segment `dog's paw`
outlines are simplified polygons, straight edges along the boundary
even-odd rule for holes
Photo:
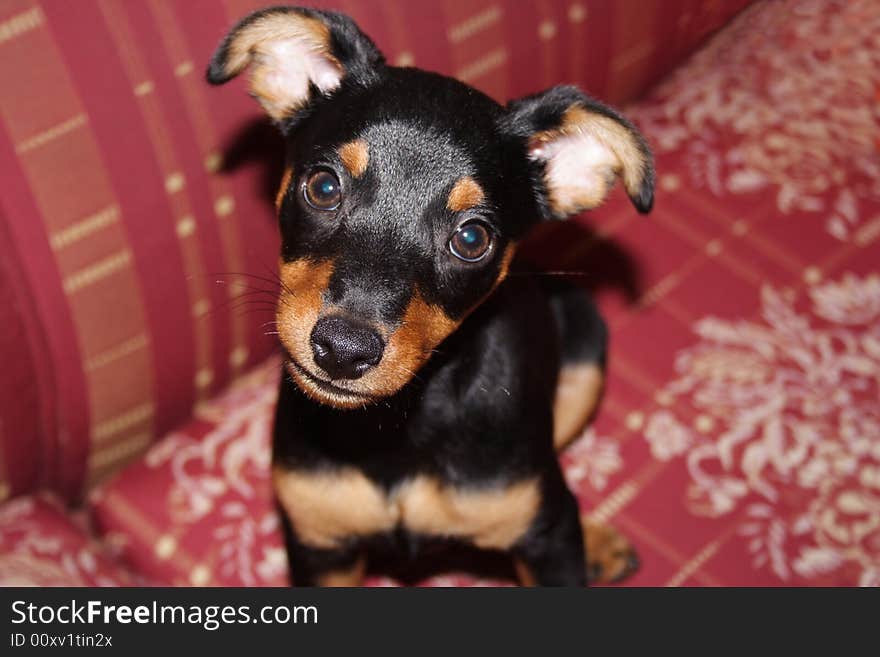
[[[639,562],[636,552],[626,537],[610,526],[584,518],[583,522],[587,572],[588,582],[593,583],[614,583],[622,580],[637,570],[639,566]]]

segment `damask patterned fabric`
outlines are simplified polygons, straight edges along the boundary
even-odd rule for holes
[[[880,4],[870,1],[777,0],[749,9],[632,112],[658,151],[659,190],[653,215],[638,218],[621,194],[590,217],[540,233],[529,247],[529,256],[547,271],[565,272],[595,292],[611,328],[608,390],[595,423],[563,455],[564,470],[586,513],[620,527],[637,545],[644,566],[629,582],[638,585],[880,585],[880,155]],[[97,525],[120,544],[124,559],[160,583],[273,584],[284,582],[284,557],[270,502],[267,454],[277,363],[269,362],[225,397],[202,408],[195,422],[152,449],[145,459],[96,492],[93,510]],[[432,577],[427,584],[493,584],[501,581],[454,572]]]
[[[74,500],[87,484],[109,474],[190,415],[191,410],[272,350],[261,326],[269,314],[268,296],[256,290],[272,287],[278,247],[271,200],[280,173],[277,140],[239,83],[218,91],[203,82],[202,68],[221,36],[238,17],[263,4],[254,0],[77,0],[4,0],[0,5],[0,322],[5,329],[0,337],[0,499],[47,486]],[[413,64],[457,75],[502,100],[561,82],[577,82],[595,94],[618,102],[632,97],[679,61],[695,44],[745,6],[749,0],[665,0],[661,2],[585,0],[340,0],[307,4],[341,9],[353,15],[396,64]]]
[[[256,370],[241,378],[221,396],[198,407],[193,422],[170,434],[148,450],[144,457],[89,494],[94,523],[99,533],[112,537],[127,565],[155,583],[171,585],[226,585],[231,586],[286,585],[287,566],[270,484],[270,439],[281,364],[274,355]]]
[[[142,582],[120,566],[114,554],[104,545],[100,545],[90,538],[83,528],[72,521],[59,500],[47,495],[17,498],[0,507],[0,583],[5,586],[128,586]]]

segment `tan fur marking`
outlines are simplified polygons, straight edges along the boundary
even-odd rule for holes
[[[398,523],[399,513],[397,507],[390,504],[382,491],[363,474],[352,468],[328,472],[309,472],[297,470],[287,470],[276,467],[273,471],[273,484],[276,495],[293,526],[300,541],[309,546],[320,548],[335,548],[343,538],[354,536],[364,536],[392,529]]]
[[[583,517],[582,521],[588,573],[592,573],[593,577],[591,581],[607,583],[617,581],[630,574],[635,553],[628,539],[611,526],[598,523],[591,520],[587,517]]]
[[[460,323],[449,318],[440,308],[424,302],[419,294],[414,293],[400,326],[388,339],[383,357],[378,366],[370,370],[359,380],[338,384],[351,391],[351,397],[332,394],[316,386],[293,367],[289,368],[294,380],[310,396],[318,401],[340,408],[357,408],[368,402],[369,398],[390,395],[402,387],[427,360],[433,348],[455,329]],[[313,359],[310,343],[311,331],[321,312],[323,302],[322,295],[328,284],[334,266],[329,262],[316,264],[305,259],[281,265],[282,290],[276,319],[282,343],[297,363],[311,372]]]
[[[554,447],[559,451],[580,434],[592,416],[601,396],[604,380],[604,373],[596,363],[566,365],[561,369],[557,384],[553,410],[554,424]]]
[[[362,584],[363,579],[366,568],[366,559],[361,556],[350,569],[326,572],[317,576],[316,580],[317,586],[328,587],[356,587]]]
[[[288,368],[295,382],[313,399],[338,408],[349,409],[361,407],[375,398],[391,395],[403,387],[429,358],[434,348],[456,329],[464,318],[457,320],[450,318],[440,307],[426,303],[417,290],[410,300],[400,325],[390,336],[384,335],[386,346],[380,363],[358,380],[336,383],[352,393],[345,396],[330,393],[318,387],[292,366]],[[305,259],[281,265],[281,278],[284,284],[278,306],[277,321],[281,341],[298,365],[315,374],[310,343],[311,330],[320,315],[334,312],[330,307],[323,307],[323,293],[329,282],[333,267],[331,262],[315,263]],[[505,249],[493,289],[505,279],[517,246],[512,242]]]
[[[518,579],[521,586],[526,587],[535,587],[538,585],[535,577],[530,568],[525,563],[518,559],[514,559],[514,568]]]
[[[367,168],[369,161],[369,152],[367,143],[363,139],[358,139],[339,146],[338,153],[343,164],[349,172],[354,178],[358,178],[364,174]]]
[[[611,118],[601,115],[591,113],[579,106],[575,105],[569,108],[564,115],[563,124],[566,130],[580,131],[586,130],[613,151],[619,163],[619,168],[614,172],[621,174],[625,186],[628,192],[633,195],[638,194],[644,173],[645,161],[645,156],[638,147],[636,140],[627,128]]]
[[[400,327],[393,333],[388,341],[384,356],[378,367],[368,373],[364,378],[365,384],[373,387],[377,394],[390,394],[398,389],[408,381],[412,374],[428,360],[431,350],[457,329],[466,316],[482,303],[483,298],[459,320],[452,319],[439,307],[426,303],[418,292],[415,292],[406,311]],[[516,244],[511,242],[506,248],[502,257],[498,275],[492,291],[507,277],[510,264],[515,254]]]
[[[292,175],[292,167],[288,166],[284,169],[281,181],[280,186],[275,199],[276,210],[280,210],[284,198],[289,187]]]
[[[523,535],[532,522],[540,504],[540,491],[536,480],[523,481],[503,489],[474,490],[468,491],[443,486],[435,479],[420,477],[407,484],[401,495],[401,515],[403,523],[410,530],[419,533],[460,538],[468,540],[478,547],[490,549],[508,549]]]
[[[493,288],[493,290],[507,278],[510,265],[515,255],[517,246],[515,242],[511,242],[505,249],[504,253],[502,256],[499,268],[499,273]]]
[[[611,118],[591,112],[575,103],[564,112],[561,125],[557,128],[536,133],[531,140],[533,145],[551,142],[564,138],[574,138],[582,134],[588,135],[608,149],[609,155],[607,160],[597,163],[598,170],[593,172],[593,185],[554,186],[548,183],[550,205],[558,215],[570,214],[596,207],[602,203],[613,185],[616,176],[620,175],[629,195],[637,196],[645,173],[646,158],[639,148],[636,139],[627,128]]]
[[[269,13],[241,29],[234,37],[229,45],[225,69],[226,74],[230,76],[238,74],[248,65],[252,56],[259,54],[260,44],[280,41],[305,39],[319,51],[329,50],[330,32],[326,25],[318,19],[290,12]]]
[[[280,275],[282,283],[276,315],[276,321],[281,342],[299,366],[312,370],[313,355],[310,343],[311,332],[321,312],[324,292],[327,288],[334,266],[332,261],[314,262],[306,258],[289,263],[281,262]],[[318,387],[292,365],[287,368],[294,380],[305,393],[317,401],[341,408],[354,408],[362,405],[366,399],[355,391],[349,396],[336,395]]]
[[[365,389],[371,390],[373,394],[382,396],[394,393],[408,381],[411,377],[428,359],[433,349],[458,327],[461,322],[452,319],[439,307],[426,303],[418,292],[415,291],[406,310],[400,326],[389,338],[380,364],[368,372],[361,380]]]
[[[458,320],[452,319],[439,307],[426,303],[417,290],[413,295],[400,326],[387,340],[386,348],[382,359],[377,367],[369,371],[361,380],[364,390],[369,390],[371,395],[383,396],[392,394],[408,382],[412,376],[429,358],[432,350],[455,330],[468,315],[483,302],[508,275],[510,265],[516,251],[516,243],[511,242],[505,249],[499,268],[499,273],[490,292],[470,309]]]
[[[268,48],[270,44],[286,41],[302,42],[309,50],[319,54],[341,71],[341,65],[331,53],[329,28],[320,20],[287,11],[269,13],[248,25],[235,34],[229,45],[225,71],[228,76],[238,75],[248,64],[252,64],[250,87],[252,95],[257,98],[272,118],[279,120],[306,102],[307,98],[291,99],[274,83],[272,67],[265,64],[270,59]]]
[[[562,215],[575,214],[585,209],[595,208],[603,203],[613,185],[613,181],[603,177],[597,186],[590,187],[589,191],[578,187],[552,188],[549,193],[550,204],[555,213]]]
[[[292,470],[276,467],[273,471],[273,483],[276,495],[296,532],[298,539],[307,545],[320,548],[332,548],[348,537],[369,535],[393,530],[398,524],[413,532],[436,536],[454,537],[471,542],[477,547],[493,549],[507,549],[521,537],[531,524],[540,505],[540,493],[537,480],[522,481],[502,489],[465,490],[443,485],[435,478],[421,476],[406,482],[389,496],[358,470],[351,468],[322,472]]]
[[[458,212],[469,209],[478,205],[485,200],[485,194],[481,186],[471,176],[465,176],[457,180],[450,192],[447,201],[447,208],[454,212]]]

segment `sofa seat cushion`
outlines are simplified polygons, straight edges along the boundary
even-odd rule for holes
[[[0,506],[0,586],[124,586],[143,583],[122,567],[106,545],[101,545],[91,539],[82,522],[76,522],[52,495],[39,494],[33,496],[18,498]]]
[[[198,406],[193,420],[152,447],[145,456],[96,489],[90,495],[92,517],[99,534],[114,536],[127,564],[158,583],[173,585],[228,585],[235,586],[280,585],[286,582],[286,560],[273,507],[269,478],[271,425],[277,392],[279,362],[272,358],[213,400]]]

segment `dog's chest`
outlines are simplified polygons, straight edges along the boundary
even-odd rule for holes
[[[481,548],[508,549],[528,528],[538,510],[540,495],[537,479],[528,479],[505,486],[485,489],[462,489],[445,484],[436,478],[422,475],[407,480],[390,491],[386,491],[355,468],[347,468],[331,472],[315,472],[276,468],[273,477],[276,495],[295,529],[299,540],[312,547],[332,549],[347,539],[370,536],[401,528],[418,535],[450,537],[468,541]]]

